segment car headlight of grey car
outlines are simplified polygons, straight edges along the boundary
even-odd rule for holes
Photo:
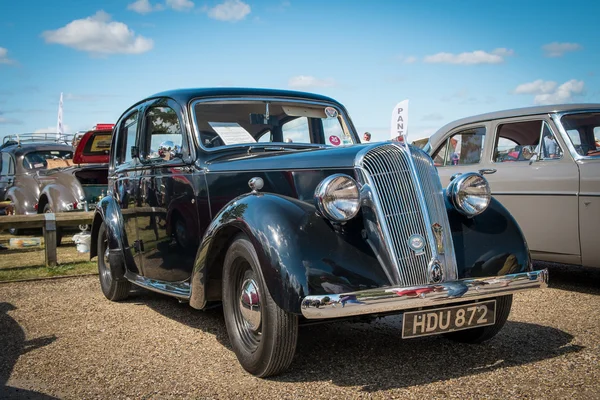
[[[324,179],[316,188],[314,197],[316,207],[321,214],[333,222],[345,222],[355,217],[360,209],[360,194],[357,182],[349,176],[344,174],[334,174]]]
[[[488,206],[491,200],[491,191],[488,181],[480,174],[471,172],[460,175],[451,181],[447,189],[447,195],[451,204],[462,214],[471,217],[481,214]]]

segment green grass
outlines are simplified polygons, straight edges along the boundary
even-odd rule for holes
[[[80,262],[63,264],[50,268],[43,265],[7,268],[0,269],[0,282],[19,280],[62,276],[77,275],[82,274],[97,273],[97,266],[96,262],[91,262]]]
[[[78,253],[72,239],[73,234],[78,231],[66,233],[63,238],[63,243],[57,249],[58,267],[46,268],[44,264],[45,261],[43,245],[38,247],[19,249],[6,249],[0,250],[0,282],[5,281],[74,275],[90,273],[97,273],[97,265],[95,260],[91,262],[89,260],[89,253]],[[9,241],[12,236],[5,232],[0,232],[0,244],[8,247]],[[21,237],[40,237],[41,233],[34,230]]]

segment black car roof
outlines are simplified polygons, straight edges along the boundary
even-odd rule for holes
[[[299,98],[312,100],[329,102],[341,105],[339,102],[329,97],[313,93],[276,89],[254,88],[223,87],[217,88],[195,88],[171,90],[158,93],[147,98],[164,97],[169,97],[181,103],[187,104],[190,100],[205,97],[237,96],[250,97],[254,96],[267,97],[282,97]]]

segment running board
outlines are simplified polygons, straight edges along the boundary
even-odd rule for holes
[[[188,281],[178,282],[170,282],[147,278],[128,271],[125,275],[125,278],[134,284],[152,291],[185,300],[189,300],[191,291],[190,285]]]

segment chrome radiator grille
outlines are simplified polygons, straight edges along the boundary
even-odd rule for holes
[[[358,159],[357,166],[370,188],[378,221],[381,228],[380,234],[386,236],[381,240],[387,243],[391,261],[395,263],[393,275],[400,281],[396,283],[408,286],[432,283],[429,268],[431,260],[439,260],[444,270],[444,280],[454,279],[456,275],[456,264],[447,215],[445,209],[441,185],[434,166],[426,155],[418,149],[413,149],[413,163],[412,167],[407,149],[397,145],[387,144],[370,148]],[[444,254],[438,254],[432,228],[436,222],[442,226]],[[425,240],[425,246],[422,253],[418,254],[409,246],[408,240],[414,234],[421,235]]]

